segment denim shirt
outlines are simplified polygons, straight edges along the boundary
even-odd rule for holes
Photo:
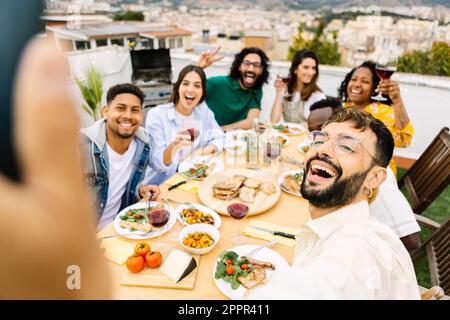
[[[88,128],[84,128],[80,130],[81,146],[84,158],[85,168],[85,175],[88,185],[92,188],[96,203],[97,220],[100,220],[107,202],[109,183],[109,169],[108,154],[106,148],[106,119],[101,119]],[[139,127],[134,137],[137,144],[137,148],[133,160],[133,169],[121,202],[120,210],[134,203],[139,200],[138,188],[144,176],[149,159],[149,138],[144,128]]]
[[[176,153],[172,160],[171,164],[165,165],[163,159],[164,152],[167,148],[175,139],[177,132],[181,129],[182,125],[176,117],[174,103],[167,103],[169,104],[160,105],[150,110],[147,115],[145,128],[150,135],[151,148],[150,163],[145,175],[144,182],[147,184],[160,184],[176,173],[180,160],[180,151]],[[192,118],[200,124],[202,128],[196,128],[201,130],[200,138],[194,143],[194,148],[202,148],[208,145],[214,145],[218,154],[223,150],[225,135],[215,119],[213,112],[208,107],[204,101],[194,108]]]

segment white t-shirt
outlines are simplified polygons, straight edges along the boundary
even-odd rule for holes
[[[118,214],[120,208],[122,197],[125,191],[131,175],[133,167],[133,158],[137,149],[136,143],[133,139],[127,151],[123,154],[119,154],[116,152],[107,144],[107,148],[109,164],[109,184],[107,200],[103,214],[97,227],[100,230],[113,221],[114,217]]]

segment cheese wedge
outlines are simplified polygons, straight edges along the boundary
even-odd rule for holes
[[[179,282],[193,271],[197,266],[195,259],[189,254],[185,252],[175,248],[173,248],[169,253],[161,266],[158,270],[175,282]]]

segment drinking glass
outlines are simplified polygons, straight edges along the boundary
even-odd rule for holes
[[[390,78],[395,72],[397,69],[397,58],[394,58],[388,55],[381,55],[379,59],[377,61],[375,69],[377,74],[381,80],[386,80]],[[377,96],[376,96],[372,98],[379,101],[383,101],[388,100],[382,96],[381,92],[378,92]]]
[[[245,220],[245,219],[248,215],[248,213],[249,209],[247,205],[240,203],[234,203],[230,205],[229,204],[228,210],[227,210],[229,214],[233,219],[241,221]],[[246,236],[241,233],[243,232],[237,231],[230,239],[230,241],[234,244],[241,245],[247,243],[248,240]]]
[[[191,146],[190,155],[191,153],[191,160],[195,159],[194,158],[195,142],[200,136],[200,124],[198,121],[192,120],[188,119],[190,120],[183,120],[181,124],[181,130],[184,132],[182,133],[190,136]]]

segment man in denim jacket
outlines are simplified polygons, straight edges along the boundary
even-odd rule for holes
[[[157,186],[140,184],[143,178],[149,159],[149,136],[144,128],[140,127],[143,119],[143,112],[142,107],[144,95],[139,88],[131,84],[119,84],[110,88],[107,94],[107,105],[102,108],[103,119],[96,122],[90,127],[81,129],[81,144],[86,166],[85,170],[88,183],[95,192],[97,203],[98,224],[97,229],[101,229],[112,222],[119,211],[152,193],[152,199],[156,199],[160,192]]]

